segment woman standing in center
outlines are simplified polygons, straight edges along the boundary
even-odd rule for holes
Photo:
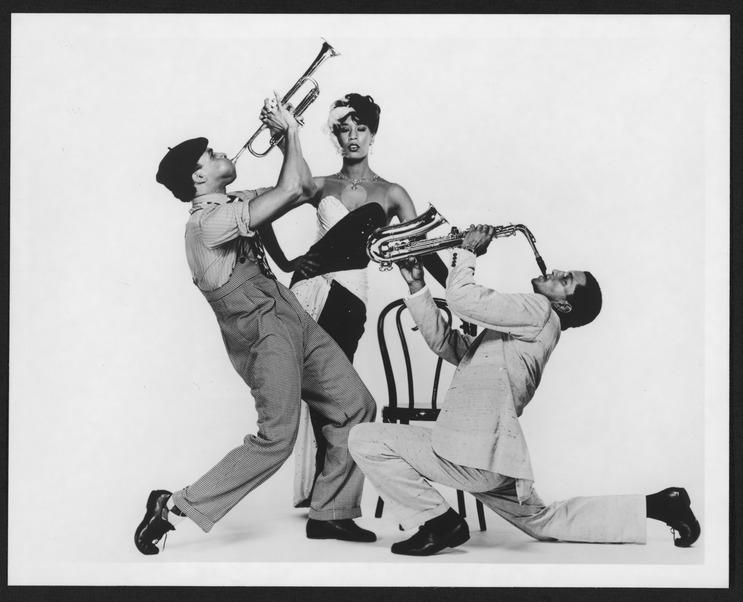
[[[332,140],[344,160],[340,171],[332,175],[314,178],[318,193],[309,201],[317,210],[317,240],[305,254],[292,260],[287,260],[270,225],[260,231],[267,251],[282,270],[292,271],[291,290],[308,313],[331,335],[351,361],[364,331],[368,290],[366,240],[374,229],[387,225],[396,217],[401,223],[415,218],[417,213],[410,197],[402,186],[388,181],[373,172],[369,165],[369,153],[377,133],[381,109],[370,96],[351,93],[333,103],[328,117],[328,128]],[[295,451],[294,506],[307,506],[315,478],[322,469],[321,460],[324,456],[323,420],[302,404],[299,429]],[[423,257],[424,266],[445,287],[447,268],[437,255]]]

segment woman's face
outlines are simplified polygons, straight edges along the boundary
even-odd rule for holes
[[[374,139],[374,135],[366,124],[355,122],[351,114],[341,121],[336,136],[338,142],[341,148],[341,152],[344,157],[359,159],[366,157],[369,153],[369,149]]]

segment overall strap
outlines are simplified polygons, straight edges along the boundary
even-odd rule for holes
[[[265,276],[276,279],[267,261],[264,247],[258,231],[255,229],[253,237],[243,237],[239,239],[238,250],[238,260],[241,264],[246,261],[248,249],[252,249],[255,262]],[[232,195],[228,195],[229,203],[239,200],[239,197]]]

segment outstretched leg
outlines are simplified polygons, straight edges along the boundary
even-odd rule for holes
[[[519,504],[516,495],[514,483],[512,479],[501,487],[488,492],[473,495],[505,519],[536,539],[604,543],[646,543],[646,517],[663,521],[680,534],[674,544],[679,547],[688,547],[696,541],[700,534],[700,526],[691,509],[688,494],[683,488],[668,488],[653,495],[622,495],[577,497],[545,505],[534,491],[527,500]]]
[[[298,312],[292,295],[275,280],[259,275],[250,279],[228,294],[210,302],[216,314],[230,361],[251,390],[258,416],[258,432],[245,437],[243,444],[229,452],[220,462],[194,483],[173,495],[174,504],[206,532],[248,493],[275,473],[291,453],[295,441],[299,415],[303,353],[302,311]]]
[[[172,495],[164,490],[153,492],[147,502],[145,517],[135,532],[135,544],[144,555],[157,553],[156,542],[173,527],[168,520],[168,509],[175,514],[184,513],[206,532],[247,494],[277,471],[290,454],[295,440],[299,412],[302,354],[302,332],[299,318],[292,307],[269,296],[277,288],[273,282],[261,277],[213,303],[230,360],[251,390],[258,415],[258,432],[245,437],[243,444],[235,448],[197,481]]]
[[[248,376],[258,415],[258,432],[245,437],[243,444],[233,449],[218,463],[194,483],[175,493],[173,499],[176,506],[184,512],[206,532],[252,490],[274,474],[289,456],[294,445],[299,416],[300,390],[300,369],[292,346],[284,337],[268,334],[254,345],[246,358],[246,365],[238,371]]]
[[[517,498],[514,479],[508,478],[504,485],[487,492],[474,493],[475,497],[509,522],[536,539],[581,542],[626,543],[646,543],[645,505],[645,497],[641,495],[626,495],[578,497],[545,505],[534,490],[520,505]]]

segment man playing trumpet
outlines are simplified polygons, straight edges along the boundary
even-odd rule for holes
[[[493,227],[481,225],[470,229],[463,240],[461,249],[455,250],[445,293],[450,310],[461,318],[485,329],[476,339],[448,327],[423,280],[423,272],[416,258],[398,264],[410,291],[405,303],[431,350],[457,367],[442,410],[432,429],[398,424],[361,424],[352,429],[348,443],[353,457],[405,529],[420,527],[413,536],[392,546],[392,553],[423,556],[463,544],[469,537],[468,525],[446,502],[431,482],[470,492],[491,509],[535,539],[584,542],[645,543],[646,517],[664,521],[680,535],[674,542],[679,547],[691,546],[700,534],[699,524],[691,511],[689,497],[683,488],[669,488],[652,495],[580,497],[545,505],[533,488],[533,477],[527,446],[518,419],[540,382],[542,372],[563,331],[590,323],[599,313],[603,299],[596,279],[588,271],[557,271],[532,279],[533,294],[504,294],[474,283],[475,258],[486,252],[495,232]]]
[[[322,474],[318,476],[312,495],[306,532],[308,538],[372,542],[376,536],[353,522],[361,513],[359,505],[364,477],[348,453],[347,438],[352,425],[374,419],[376,403],[339,347],[301,307],[291,292],[275,279],[266,262],[256,228],[273,220],[314,191],[314,183],[302,155],[296,118],[277,98],[267,101],[261,114],[262,122],[285,136],[284,159],[275,188],[227,194],[226,187],[236,179],[234,162],[211,149],[205,137],[188,140],[171,149],[161,161],[156,178],[180,200],[192,204],[186,230],[186,253],[193,280],[214,310],[230,360],[251,391],[258,416],[258,433],[250,435],[197,481],[172,494],[166,490],[152,490],[146,504],[146,514],[133,535],[138,551],[147,555],[159,553],[156,543],[171,529],[178,516],[187,516],[206,532],[253,489],[273,475],[292,452],[298,427],[301,398],[323,417],[322,434],[327,444]],[[153,461],[160,461],[159,453],[153,451]]]

